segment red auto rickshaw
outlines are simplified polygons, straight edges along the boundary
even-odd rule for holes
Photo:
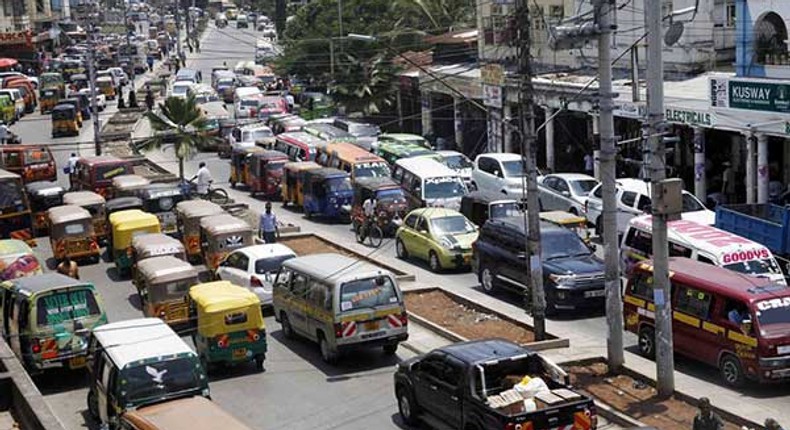
[[[40,181],[55,181],[57,178],[57,173],[55,160],[50,149],[47,145],[7,145],[3,147],[2,158],[3,168],[21,176],[24,183],[28,183]]]
[[[285,153],[274,150],[265,150],[251,153],[248,160],[248,173],[246,176],[246,184],[248,187],[251,195],[262,194],[268,197],[279,196],[281,192],[281,185],[285,163],[289,162],[288,157]]]

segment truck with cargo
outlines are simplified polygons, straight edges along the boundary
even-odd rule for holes
[[[720,229],[728,231],[763,245],[773,253],[780,265],[782,270],[787,278],[790,267],[790,206],[783,206],[768,203],[764,204],[745,204],[717,205],[716,210],[716,217],[715,226]]]

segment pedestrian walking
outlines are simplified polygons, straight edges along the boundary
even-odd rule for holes
[[[9,134],[9,129],[7,125],[6,125],[4,121],[0,121],[0,145],[5,145]]]
[[[78,265],[75,261],[71,259],[69,255],[67,254],[62,262],[57,265],[56,270],[59,273],[70,277],[74,279],[79,279],[79,272]]]
[[[73,178],[76,172],[76,168],[77,162],[80,157],[76,153],[72,153],[69,157],[67,166],[64,170],[69,177],[70,187],[73,191],[74,187]]]
[[[152,55],[148,55],[146,59],[148,67],[149,72],[153,72],[154,58]]]
[[[264,242],[268,244],[275,243],[276,241],[276,237],[279,236],[279,231],[276,217],[272,212],[272,207],[270,202],[266,202],[265,211],[260,214],[259,233]]]
[[[199,39],[196,38],[195,41],[195,48],[197,53],[199,53],[201,52]]]
[[[719,416],[714,412],[712,411],[709,399],[706,396],[699,399],[698,406],[699,410],[698,414],[694,418],[692,430],[721,430],[723,427],[723,422]]]
[[[153,92],[150,87],[150,85],[146,85],[146,91],[145,102],[148,111],[152,111],[154,104],[154,96]]]
[[[592,176],[593,176],[594,172],[594,158],[592,154],[587,152],[584,156],[583,160],[584,164],[584,170],[587,175]]]

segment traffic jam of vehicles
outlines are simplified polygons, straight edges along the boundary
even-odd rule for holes
[[[0,332],[30,375],[83,370],[89,376],[85,409],[93,421],[110,428],[133,428],[149,414],[171,414],[174,420],[188,420],[195,409],[217,418],[215,427],[248,428],[211,401],[209,378],[233,366],[246,366],[263,373],[272,330],[263,319],[272,314],[284,339],[302,338],[328,366],[354,360],[354,351],[374,348],[391,357],[409,337],[409,314],[397,275],[370,261],[336,253],[300,254],[286,245],[268,240],[258,226],[235,215],[227,190],[215,189],[205,198],[187,189],[175,176],[165,181],[135,173],[141,159],[111,156],[80,156],[71,167],[57,165],[48,145],[19,143],[3,147],[0,175]],[[228,161],[230,194],[247,194],[261,203],[255,212],[274,201],[281,210],[303,214],[304,223],[347,223],[348,238],[375,250],[392,242],[396,258],[439,274],[474,273],[484,293],[520,296],[531,290],[526,267],[530,260],[542,267],[548,317],[569,319],[586,311],[605,310],[605,268],[599,252],[603,207],[601,182],[586,174],[554,172],[538,176],[539,208],[526,207],[524,158],[517,154],[483,152],[469,155],[440,147],[420,135],[383,132],[378,125],[337,115],[331,97],[274,73],[268,63],[280,53],[272,23],[264,16],[231,9],[217,13],[212,22],[217,29],[232,24],[258,33],[254,59],[230,64],[218,59],[209,76],[184,66],[171,75],[166,97],[195,98],[212,141],[198,150]],[[790,209],[778,207],[768,213],[759,205],[724,205],[711,209],[684,190],[681,218],[668,223],[671,286],[676,352],[717,369],[724,384],[732,387],[790,381],[790,288],[787,284]],[[392,374],[398,411],[403,423],[470,429],[595,429],[598,421],[594,398],[573,388],[564,370],[531,349],[498,338],[452,344],[400,362]],[[657,353],[649,184],[642,179],[618,178],[616,196],[625,330],[638,336],[638,353],[650,359]],[[91,114],[84,42],[77,42],[34,80],[20,73],[1,77],[0,112],[7,125],[36,110],[51,117],[52,139],[78,135]],[[160,26],[130,45],[125,39],[104,38],[97,52],[96,102],[103,110],[134,74],[146,72],[145,59],[173,44],[172,19],[163,16]],[[76,268],[99,263],[104,258],[118,276],[134,284],[140,318],[110,322],[104,298],[92,281],[79,279]],[[526,211],[540,211],[541,256],[528,255]],[[33,250],[38,242],[49,242],[57,270]],[[62,174],[69,176],[70,190],[55,183]]]

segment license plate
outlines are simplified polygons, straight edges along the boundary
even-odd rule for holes
[[[75,357],[70,359],[69,362],[69,367],[73,369],[75,369],[83,367],[86,365],[86,359],[83,355],[79,357]]]
[[[232,356],[234,360],[239,359],[245,359],[246,357],[246,352],[247,352],[246,348],[238,348],[233,350],[232,355]]]
[[[586,291],[584,294],[585,298],[589,298],[602,297],[605,295],[605,290],[593,290],[589,291]]]
[[[379,329],[379,321],[369,321],[364,324],[364,326],[366,331],[374,331]]]
[[[777,353],[781,355],[790,353],[790,345],[786,345],[784,346],[779,346],[777,349]]]

